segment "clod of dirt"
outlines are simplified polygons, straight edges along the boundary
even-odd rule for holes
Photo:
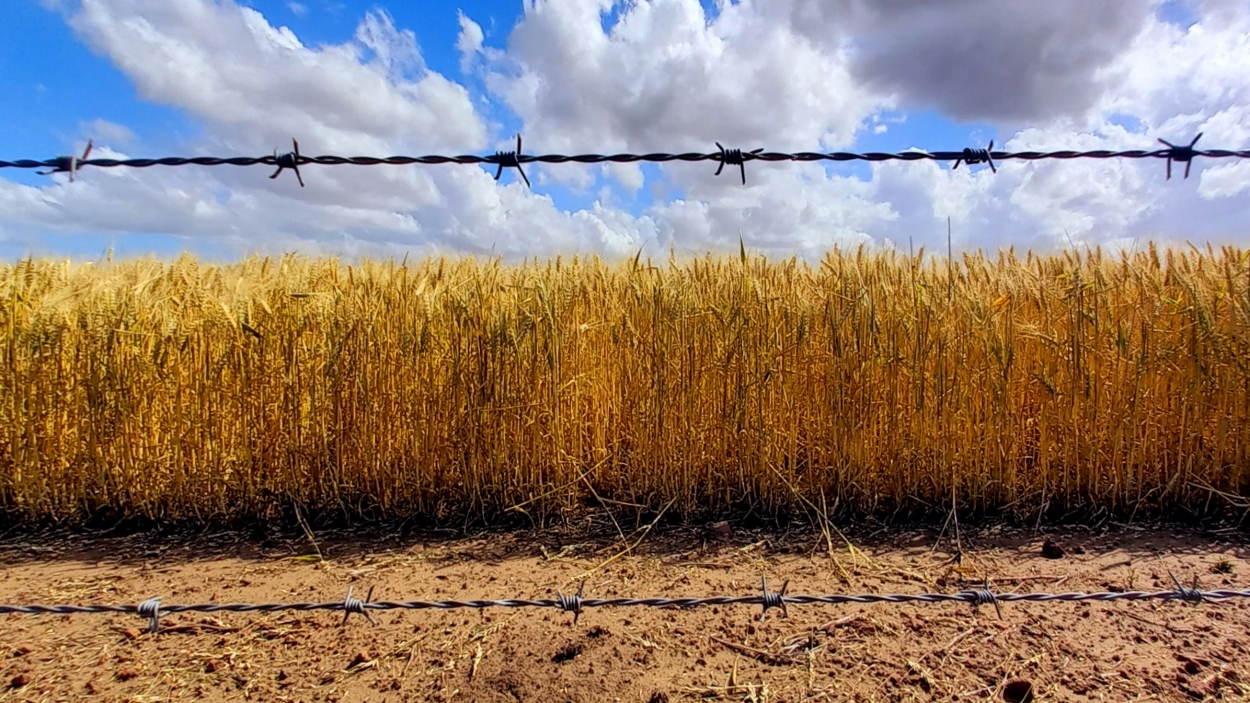
[[[13,657],[21,657],[26,655],[32,652],[33,648],[28,645],[23,644],[16,647],[13,651]]]
[[[210,674],[215,673],[223,668],[225,665],[223,661],[219,659],[210,659],[204,663],[204,672]]]
[[[348,670],[367,663],[371,661],[371,660],[367,653],[363,651],[358,651],[347,667]]]
[[[1201,681],[1192,681],[1187,679],[1182,675],[1178,675],[1178,685],[1181,690],[1191,697],[1200,700],[1209,700],[1214,698],[1220,694],[1220,675],[1214,675]]]
[[[662,691],[655,691],[648,700],[648,703],[668,703],[669,699],[668,695]]]
[[[1055,542],[1049,539],[1044,541],[1042,548],[1042,553],[1045,558],[1052,559],[1060,559],[1064,557],[1065,551],[1062,547]]]
[[[1034,694],[1032,682],[1025,680],[1014,680],[1005,684],[1002,693],[1004,700],[1008,703],[1029,703],[1034,700]]]
[[[32,681],[30,674],[22,673],[13,677],[10,682],[10,688],[16,689],[24,687]]]
[[[731,538],[733,534],[732,529],[727,521],[720,521],[711,524],[708,528],[708,538],[714,540],[727,540]]]
[[[127,681],[137,677],[139,674],[138,670],[132,666],[125,666],[118,669],[115,673],[115,678],[121,681]]]
[[[573,659],[577,656],[582,653],[583,649],[581,645],[577,644],[568,644],[553,655],[552,661],[556,663],[561,663],[569,661]]]
[[[1175,658],[1182,664],[1181,668],[1184,673],[1191,676],[1197,675],[1202,671],[1204,666],[1210,663],[1210,660],[1200,659],[1195,659],[1179,653]]]

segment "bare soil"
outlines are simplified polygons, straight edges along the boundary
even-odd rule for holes
[[[1229,700],[1250,698],[1250,601],[1192,604],[1169,602],[1003,604],[1001,620],[992,607],[962,604],[789,606],[789,616],[748,606],[589,608],[578,619],[554,609],[375,611],[376,625],[331,611],[169,615],[154,636],[136,614],[0,615],[0,700],[166,701],[170,699],[296,701],[621,701],[649,703],[694,699],[774,701],[851,700]],[[586,597],[748,595],[758,593],[762,573],[774,588],[789,580],[789,594],[957,591],[977,587],[988,574],[996,591],[1166,590],[1172,588],[1169,572],[1205,588],[1250,588],[1250,568],[1244,533],[1205,534],[1119,528],[1099,533],[987,530],[963,537],[964,558],[957,563],[946,540],[935,550],[935,530],[849,535],[850,543],[809,533],[761,533],[724,529],[675,529],[624,540],[549,532],[490,533],[469,538],[321,535],[319,562],[307,539],[293,536],[252,539],[241,535],[21,536],[0,540],[0,603],[134,603],[159,594],[165,603],[342,601],[350,585],[360,598],[372,587],[374,600],[538,598],[573,592],[584,579]],[[1048,538],[1064,553],[1057,559],[1042,555]]]

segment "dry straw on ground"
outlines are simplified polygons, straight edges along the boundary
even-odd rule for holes
[[[149,260],[91,265],[28,260],[0,267],[0,504],[15,516],[80,519],[92,513],[233,521],[259,517],[290,503],[351,514],[493,519],[513,505],[533,516],[589,499],[661,507],[683,517],[824,509],[864,513],[947,505],[1024,514],[1081,507],[1125,515],[1204,507],[1250,491],[1247,452],[1250,442],[1250,251],[1155,251],[1132,255],[966,256],[954,261],[892,254],[832,253],[818,264],[739,257],[662,263],[559,259],[519,266],[470,261],[376,262],[255,258],[227,266]]]

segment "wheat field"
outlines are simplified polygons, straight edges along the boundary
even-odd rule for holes
[[[0,507],[9,519],[79,521],[98,516],[228,523],[268,519],[291,506],[350,517],[405,517],[440,522],[550,516],[591,504],[647,506],[681,519],[790,515],[815,509],[843,517],[937,511],[954,501],[964,510],[1005,515],[1201,515],[1250,489],[1250,264],[1241,250],[1155,250],[1135,254],[967,255],[953,259],[860,251],[830,253],[819,263],[737,256],[654,262],[558,259],[515,265],[470,259],[372,262],[255,257],[225,267],[183,259],[85,263],[28,260],[0,265]]]

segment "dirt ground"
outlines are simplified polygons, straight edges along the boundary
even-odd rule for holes
[[[154,637],[137,614],[0,615],[0,700],[161,701],[175,699],[293,701],[620,701],[650,703],[695,699],[767,701],[862,700],[1227,700],[1250,698],[1250,601],[1216,603],[1145,602],[1003,604],[1001,620],[992,607],[963,604],[790,605],[788,619],[774,608],[761,623],[759,606],[587,608],[578,619],[554,609],[375,611],[376,625],[332,611],[168,615]],[[936,543],[936,530],[848,534],[849,543],[810,533],[749,532],[724,528],[670,530],[628,539],[577,537],[555,532],[490,533],[475,537],[318,535],[319,561],[307,539],[294,535],[260,540],[230,533],[195,537],[30,535],[0,539],[0,603],[134,603],[159,594],[165,603],[342,601],[350,585],[358,598],[374,588],[373,600],[543,598],[575,592],[584,579],[586,597],[751,595],[759,592],[761,573],[792,594],[953,592],[978,586],[988,573],[995,591],[1167,590],[1170,572],[1205,589],[1250,587],[1245,534],[1131,529],[1050,532],[987,529],[960,537],[965,556],[956,564],[949,539]],[[1063,549],[1060,559],[1042,554],[1047,538]]]

